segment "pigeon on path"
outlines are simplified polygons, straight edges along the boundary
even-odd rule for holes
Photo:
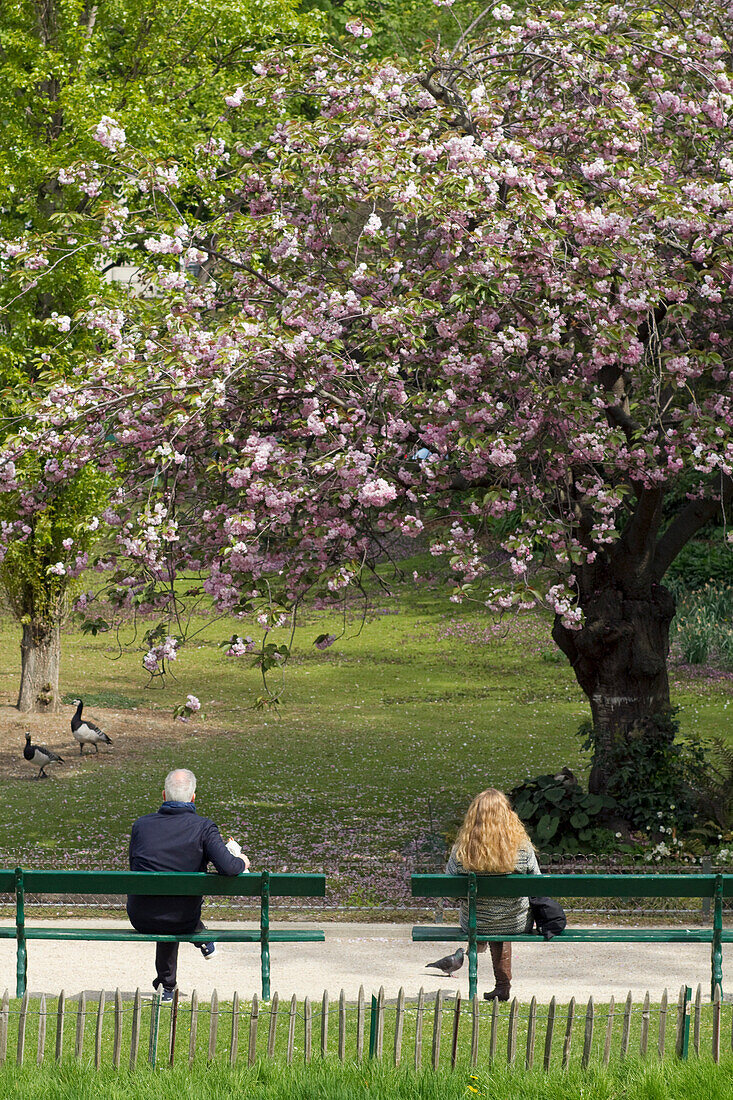
[[[40,769],[36,779],[49,777],[44,769],[51,764],[55,764],[64,763],[63,759],[57,754],[51,750],[41,745],[33,745],[31,742],[31,733],[26,731],[25,738],[26,742],[23,753],[25,759],[31,763],[40,767]]]
[[[426,965],[426,967],[434,967],[442,970],[445,975],[450,977],[462,967],[464,961],[465,953],[463,948],[459,947],[455,953],[446,956],[432,963]]]
[[[73,736],[80,743],[80,755],[83,754],[85,744],[92,744],[98,754],[98,743],[112,744],[111,739],[97,726],[92,722],[82,717],[83,700],[76,699],[77,709],[71,721],[71,728]]]

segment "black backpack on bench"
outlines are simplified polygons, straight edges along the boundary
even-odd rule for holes
[[[553,899],[548,897],[529,897],[530,912],[532,919],[532,925],[529,929],[530,933],[536,928],[538,934],[543,936],[545,940],[549,940],[563,931],[567,923],[566,915],[561,905]]]

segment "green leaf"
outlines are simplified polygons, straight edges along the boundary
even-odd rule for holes
[[[545,814],[540,820],[537,827],[537,838],[540,840],[549,840],[557,831],[560,820],[558,816],[552,816]]]
[[[589,823],[589,818],[587,814],[581,811],[578,811],[571,816],[570,823],[575,829],[580,829]]]

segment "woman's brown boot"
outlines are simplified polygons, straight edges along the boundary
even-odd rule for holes
[[[511,942],[493,942],[489,944],[495,981],[495,989],[484,993],[484,999],[491,1000],[508,1001],[512,976],[511,971],[512,947]]]

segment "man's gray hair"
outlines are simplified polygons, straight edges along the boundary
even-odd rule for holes
[[[193,772],[187,769],[175,769],[166,776],[164,787],[166,801],[191,802],[196,789],[196,778]]]

